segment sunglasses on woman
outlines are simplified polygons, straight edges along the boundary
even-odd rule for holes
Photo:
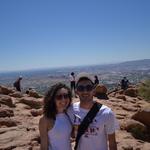
[[[93,85],[89,85],[91,84],[85,86],[81,85],[78,85],[77,87],[77,91],[81,92],[85,91],[89,92],[92,91],[93,87]]]
[[[67,94],[60,94],[55,96],[57,100],[68,99],[69,98],[69,94],[65,93]]]

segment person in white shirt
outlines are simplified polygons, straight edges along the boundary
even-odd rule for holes
[[[54,85],[49,89],[44,98],[44,102],[43,115],[40,119],[39,124],[40,137],[41,143],[41,147],[40,145],[41,150],[71,150],[70,135],[71,137],[72,126],[70,121],[68,118],[68,117],[65,112],[70,105],[71,103],[71,92],[69,88],[64,84],[60,83]]]
[[[70,85],[72,95],[75,95],[75,76],[74,72],[71,72],[70,77],[69,75]]]
[[[118,127],[118,123],[114,114],[110,108],[104,105],[102,105],[98,112],[91,123],[89,124],[88,128],[81,137],[78,144],[77,149],[78,150],[117,150],[117,147],[115,135],[115,131]],[[77,76],[76,87],[76,93],[78,94],[80,101],[75,103],[68,109],[68,113],[72,121],[72,123],[76,125],[77,123],[80,124],[83,120],[86,115],[92,107],[94,103],[95,103],[93,99],[94,91],[94,83],[91,77],[86,73],[82,73]]]

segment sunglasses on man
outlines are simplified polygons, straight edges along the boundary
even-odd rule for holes
[[[89,92],[93,90],[93,85],[89,85],[91,84],[87,85],[84,85],[86,86],[80,85],[79,85],[76,87],[77,91],[82,92],[86,91]]]

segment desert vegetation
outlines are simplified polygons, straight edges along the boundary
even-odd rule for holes
[[[140,96],[145,99],[145,100],[150,101],[150,79],[148,79],[144,81],[139,85],[138,93],[139,95]]]

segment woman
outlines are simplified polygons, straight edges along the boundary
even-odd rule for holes
[[[70,136],[72,128],[71,124],[65,112],[68,107],[70,106],[71,100],[71,91],[65,84],[59,83],[51,87],[50,89],[45,96],[44,101],[44,109],[43,116],[40,120],[39,123],[39,127],[41,143],[41,150],[71,150]]]

